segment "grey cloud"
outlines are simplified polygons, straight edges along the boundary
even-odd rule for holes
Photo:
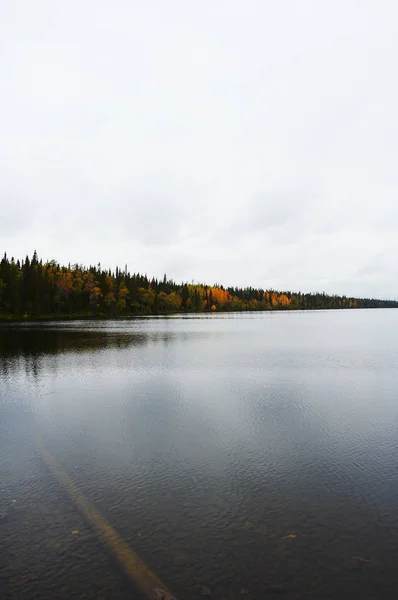
[[[296,234],[303,235],[305,231],[319,216],[319,206],[313,193],[309,192],[305,192],[299,189],[294,190],[283,190],[283,188],[269,193],[258,193],[247,206],[246,226],[248,230],[253,231],[259,230],[264,231],[271,229],[279,229],[273,235],[280,235],[280,230],[288,231],[295,230]]]
[[[316,0],[280,3],[251,0],[194,4],[176,0],[139,3],[118,0],[114,3],[49,0],[17,0],[4,6],[0,23],[0,203],[0,249],[20,257],[36,249],[45,258],[84,263],[120,264],[161,277],[165,271],[177,279],[284,288],[398,297],[396,270],[398,243],[396,146],[398,87],[393,76],[398,45],[395,29],[398,8],[392,0],[379,5],[351,0],[322,3]]]

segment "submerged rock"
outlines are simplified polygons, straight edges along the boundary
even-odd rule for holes
[[[161,588],[156,588],[154,591],[154,598],[157,600],[176,600],[175,597],[165,590]]]

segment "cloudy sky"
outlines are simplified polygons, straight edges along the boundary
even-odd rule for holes
[[[181,280],[275,288],[398,298],[398,86],[396,77],[398,4],[387,0],[200,0],[14,0],[0,3],[0,250],[20,258],[36,249],[43,259],[111,266],[128,264],[129,270]]]

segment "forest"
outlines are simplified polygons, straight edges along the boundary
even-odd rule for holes
[[[14,319],[108,317],[167,314],[192,312],[298,310],[366,308],[383,308],[398,307],[398,301],[357,298],[319,293],[306,293],[247,287],[224,288],[221,284],[209,285],[194,283],[176,283],[165,275],[161,280],[137,273],[130,273],[126,266],[123,270],[117,267],[114,271],[101,268],[101,265],[86,267],[77,264],[62,266],[55,261],[42,262],[35,250],[32,257],[21,260],[9,259],[6,252],[0,263],[0,320]]]

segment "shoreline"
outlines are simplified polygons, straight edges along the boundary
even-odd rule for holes
[[[215,311],[191,312],[183,312],[179,311],[175,312],[147,314],[140,314],[134,313],[122,315],[86,315],[64,314],[38,315],[39,316],[30,315],[28,316],[0,315],[0,324],[7,323],[24,323],[58,321],[79,321],[96,320],[100,321],[105,320],[109,321],[114,320],[126,320],[152,318],[161,318],[174,317],[179,315],[185,317],[191,315],[230,314],[261,313],[301,312],[330,311],[347,311],[380,310],[397,309],[398,307],[344,307],[338,308],[334,307],[332,308],[296,308],[265,310],[252,310],[230,311],[221,310]]]

